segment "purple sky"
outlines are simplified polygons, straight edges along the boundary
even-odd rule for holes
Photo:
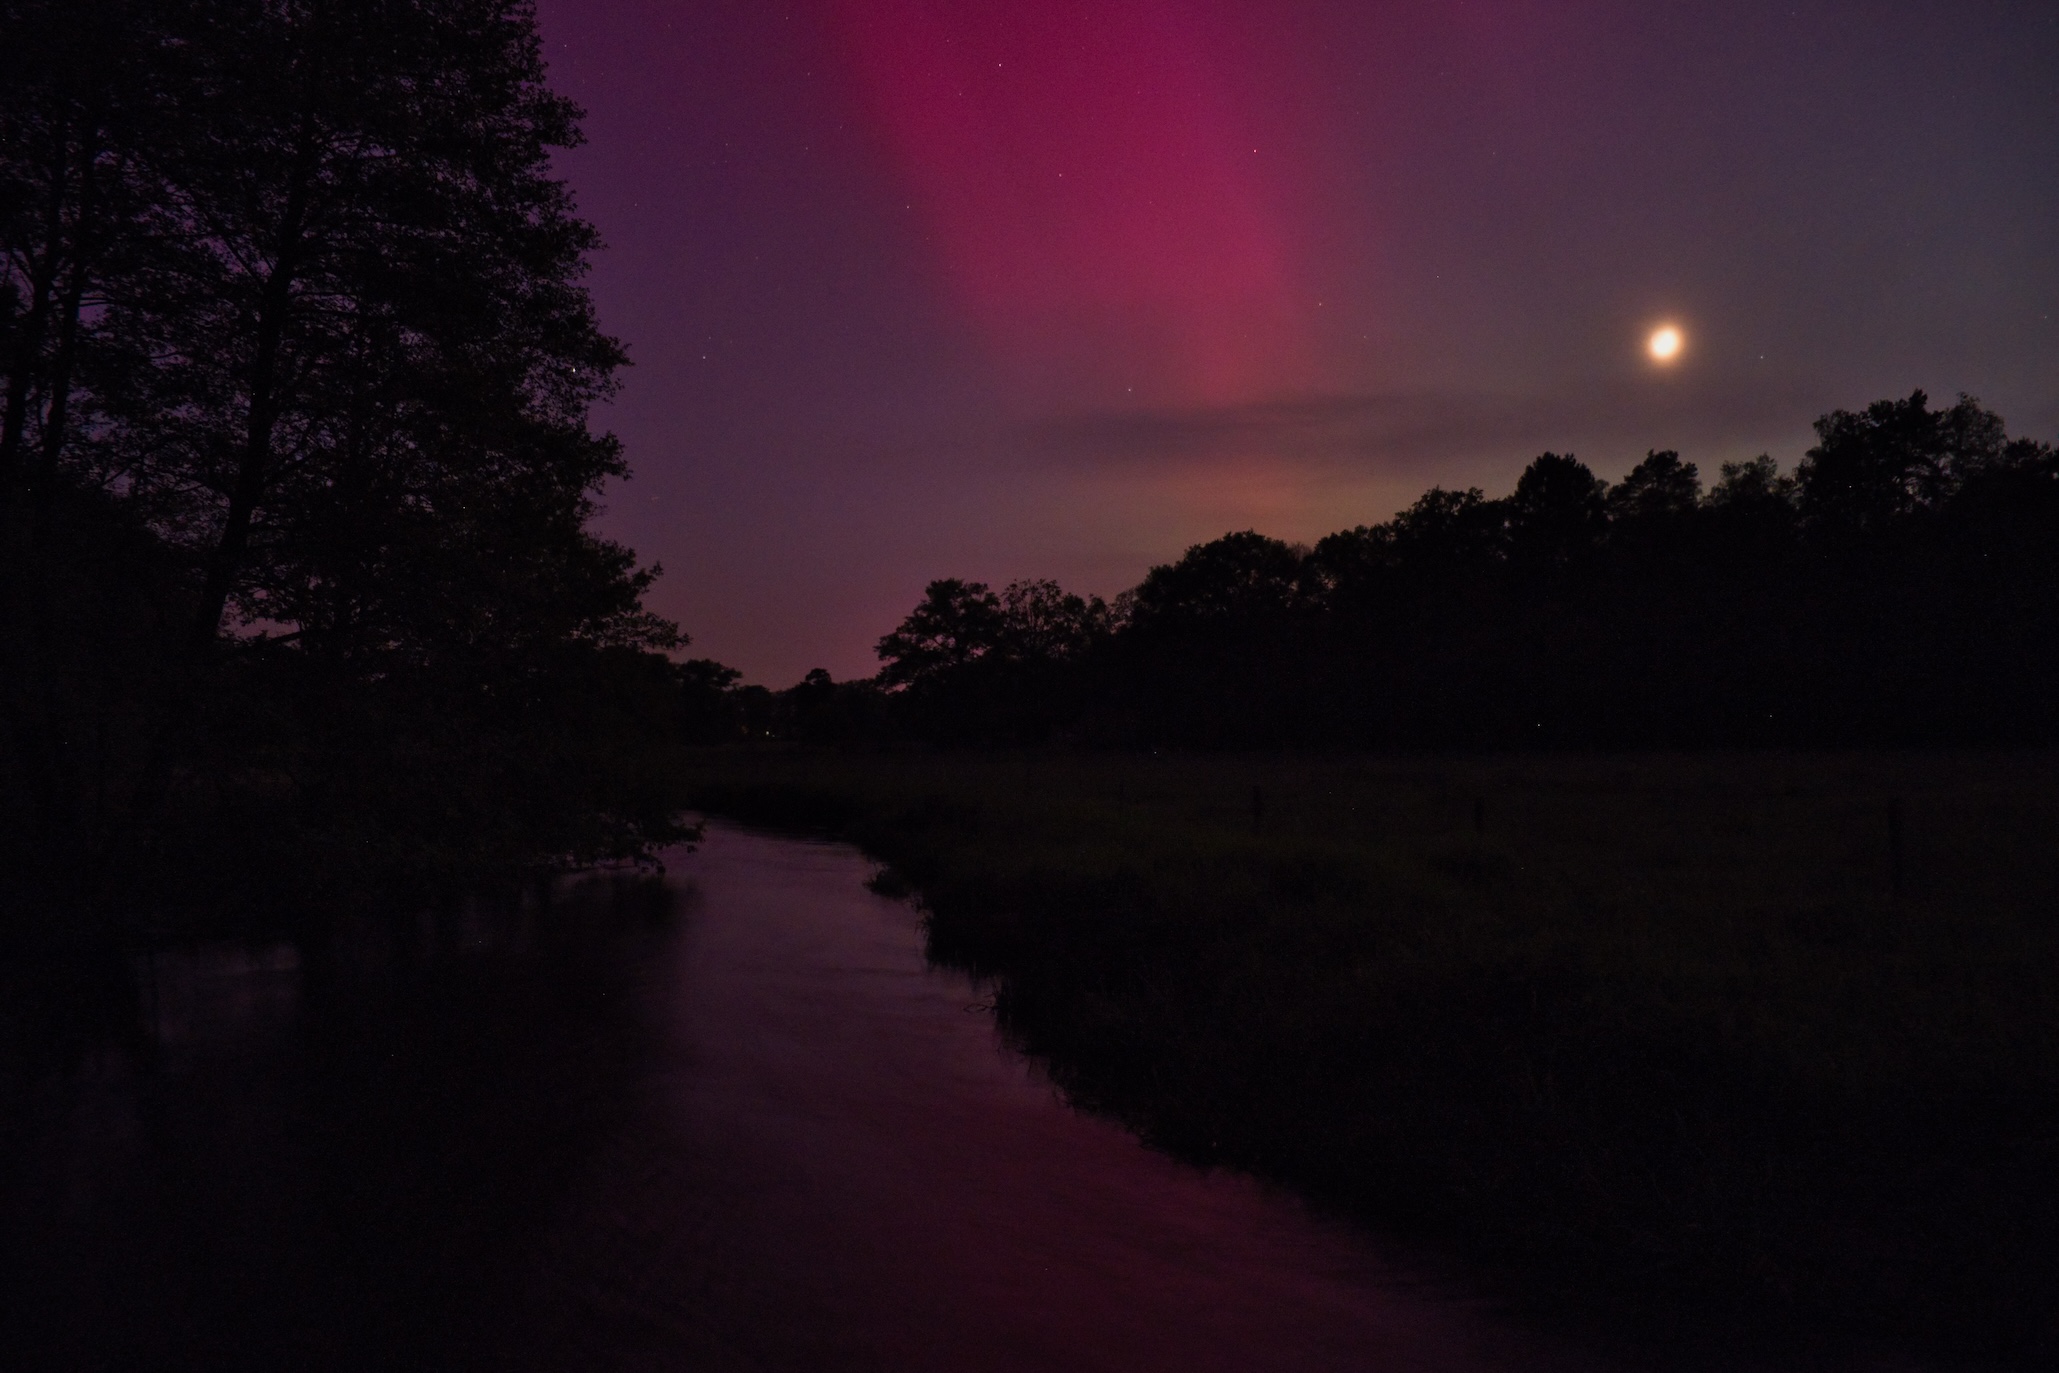
[[[1361,0],[539,0],[555,85],[587,106],[589,141],[561,164],[609,244],[591,278],[604,325],[628,343],[635,364],[601,423],[624,438],[636,479],[610,492],[606,529],[667,569],[653,601],[712,655],[778,687],[821,665],[840,678],[872,672],[871,646],[937,577],[1055,577],[1071,589],[1113,595],[1191,543],[1244,527],[1300,541],[1388,516],[1433,483],[1505,491],[1537,451],[1569,449],[1613,479],[1651,447],[1675,447],[1704,468],[1765,451],[1791,466],[1817,413],[1911,390],[1976,393],[2022,433],[2059,434],[2059,9],[2049,4],[1382,3]],[[1663,321],[1688,337],[1678,363],[1653,366],[1642,342]]]

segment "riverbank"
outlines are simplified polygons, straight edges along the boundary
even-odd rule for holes
[[[689,779],[697,804],[743,820],[828,831],[863,844],[924,899],[933,956],[995,977],[1001,1021],[1073,1097],[1177,1153],[1283,1180],[1336,1207],[1499,1272],[1509,1291],[1544,1308],[1625,1311],[1717,1341],[1790,1340],[1797,1330],[2020,1361],[2051,1353],[2059,1292],[2059,949],[2059,761],[2047,754],[1326,760],[1257,756],[1183,758],[719,750],[697,756]]]

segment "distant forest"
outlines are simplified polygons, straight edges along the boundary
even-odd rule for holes
[[[1050,581],[1019,582],[997,592],[982,583],[940,579],[877,650],[883,668],[874,679],[839,683],[820,670],[783,693],[738,685],[738,673],[704,659],[684,665],[690,733],[698,738],[905,739],[949,743],[1338,748],[1604,748],[2052,743],[2059,735],[2059,456],[2048,443],[2007,436],[2002,419],[1967,396],[1938,409],[1920,392],[1819,418],[1816,443],[1790,474],[1767,458],[1723,465],[1713,486],[1675,452],[1654,450],[1613,486],[1568,454],[1539,455],[1506,497],[1434,488],[1388,522],[1337,532],[1306,548],[1245,531],[1193,547],[1111,603],[1070,594]]]

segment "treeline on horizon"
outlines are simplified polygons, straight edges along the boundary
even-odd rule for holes
[[[739,673],[704,659],[683,666],[690,731],[701,740],[771,736],[814,741],[921,740],[942,744],[1346,748],[1594,748],[2040,744],[2059,738],[2059,455],[2049,443],[2008,436],[2002,419],[1967,396],[1939,409],[1922,392],[1819,418],[1816,445],[1786,474],[1768,457],[1723,465],[1713,485],[1674,451],[1653,451],[1612,486],[1570,455],[1539,455],[1507,496],[1434,488],[1392,519],[1296,546],[1246,530],[1191,548],[1109,604],[1033,580],[995,591],[978,582],[941,579],[877,649],[883,668],[874,679],[837,683],[819,670],[783,693],[739,685]]]
[[[600,488],[626,471],[618,444],[586,423],[625,355],[597,326],[581,276],[597,239],[550,168],[551,150],[579,142],[578,109],[548,89],[533,9],[523,0],[384,0],[371,4],[220,0],[0,0],[0,876],[0,961],[101,968],[112,987],[128,951],[196,933],[296,930],[377,897],[400,912],[535,871],[640,855],[680,832],[665,750],[678,723],[677,629],[641,606],[654,571],[588,528]],[[74,982],[0,980],[0,1032],[22,997],[88,999]]]

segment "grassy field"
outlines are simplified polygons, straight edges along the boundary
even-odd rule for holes
[[[1180,1154],[1248,1169],[1488,1268],[1518,1297],[1565,1309],[1640,1313],[1721,1339],[1786,1338],[1802,1328],[2028,1362],[2059,1352],[2059,761],[2050,754],[1767,755],[1350,759],[764,751],[709,751],[693,764],[696,801],[717,814],[838,834],[866,846],[926,903],[933,956],[995,977],[1002,1022],[1072,1096]]]

